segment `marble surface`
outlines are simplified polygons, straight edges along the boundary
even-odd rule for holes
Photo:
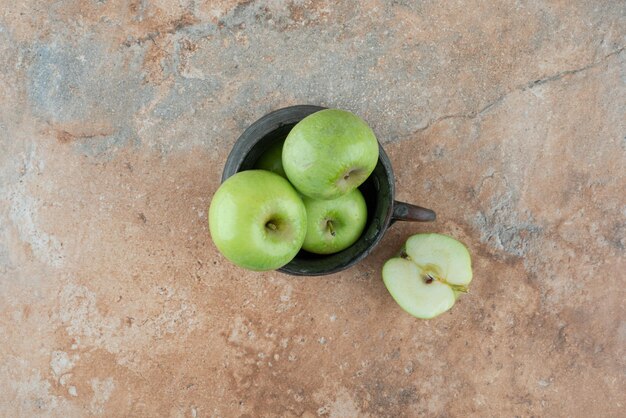
[[[622,1],[379,1],[23,0],[0,5],[0,415],[16,417],[156,417],[514,417],[619,417],[626,409],[626,261],[626,4]],[[295,278],[276,273],[251,273],[232,266],[216,250],[208,234],[206,211],[231,145],[246,126],[270,110],[303,102],[353,110],[371,124],[395,166],[399,199],[433,208],[439,215],[435,224],[394,224],[375,253],[355,268],[327,277]],[[473,255],[474,287],[450,312],[433,321],[419,321],[402,312],[387,293],[380,276],[381,265],[412,234],[427,231],[450,234],[465,242]]]

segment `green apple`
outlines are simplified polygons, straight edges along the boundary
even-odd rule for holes
[[[255,164],[255,168],[260,169],[267,170],[275,173],[287,178],[283,167],[282,160],[282,152],[284,141],[282,138],[281,140],[274,142],[260,157]]]
[[[263,170],[251,170],[237,173],[225,181],[218,189],[213,197],[209,210],[209,228],[214,243],[224,256],[238,266],[257,271],[273,270],[282,267],[294,258],[302,246],[306,233],[306,209],[299,195],[286,179],[274,173]]]
[[[415,317],[427,319],[435,317],[450,309],[454,304],[459,294],[467,292],[472,278],[471,258],[467,248],[460,242],[449,236],[434,234],[418,234],[410,237],[407,242],[399,257],[388,260],[383,267],[382,274],[384,283],[391,295],[401,308]]]
[[[347,111],[335,109],[325,109],[309,115],[296,124],[289,133],[284,144],[282,155],[283,166],[289,180],[302,194],[315,199],[334,199],[355,189],[362,184],[373,171],[378,161],[379,145],[373,132],[366,122],[357,116]]]
[[[318,254],[330,254],[338,252],[352,245],[361,236],[367,220],[367,209],[365,201],[360,191],[356,189],[334,200],[317,200],[304,196],[303,200],[307,214],[307,231],[302,248],[307,251]]]

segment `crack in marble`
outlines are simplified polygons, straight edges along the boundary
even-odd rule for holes
[[[606,55],[600,60],[594,62],[582,67],[575,69],[571,70],[567,70],[559,72],[551,76],[546,77],[527,83],[526,88],[517,88],[514,90],[519,90],[524,91],[550,82],[559,80],[566,76],[576,74],[587,70],[595,67],[601,64],[613,56],[618,55],[626,49],[626,45]]]
[[[429,120],[427,124],[400,138],[402,140],[411,137],[417,133],[428,130],[440,122],[450,119],[463,119],[472,120],[482,115],[505,100],[510,95],[519,91],[523,92],[551,82],[560,80],[569,75],[573,75],[599,66],[613,56],[621,54],[626,48],[626,45],[606,55],[601,59],[586,65],[582,67],[571,70],[564,70],[552,75],[518,85],[511,90],[501,95],[477,111],[473,111],[468,113],[460,113],[445,115]]]

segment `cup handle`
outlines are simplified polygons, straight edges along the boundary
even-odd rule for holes
[[[394,202],[392,217],[392,223],[396,221],[428,222],[436,220],[436,215],[434,211],[429,209],[407,203],[396,201]]]

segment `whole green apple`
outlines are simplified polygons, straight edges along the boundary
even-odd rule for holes
[[[315,199],[334,199],[355,189],[364,182],[374,169],[378,160],[379,146],[375,135],[367,123],[357,116],[347,111],[335,109],[325,109],[309,115],[296,124],[289,133],[283,146],[282,161],[287,177],[300,193]]]
[[[343,250],[351,246],[361,235],[366,224],[367,216],[367,209],[365,201],[360,191],[356,189],[334,200],[319,200],[306,197],[302,197],[307,213],[307,231],[302,248],[307,251],[318,254],[332,254]]]
[[[471,257],[465,245],[453,238],[444,235],[432,233],[433,234],[417,234],[409,238],[399,257],[392,258],[385,263],[382,272],[383,280],[389,292],[402,309],[416,317],[426,319],[435,317],[450,309],[454,304],[459,295],[468,291],[468,287],[472,279]]]
[[[212,238],[216,246],[224,256],[238,266],[257,271],[273,270],[283,266],[293,259],[300,249],[304,241],[307,222],[305,206],[296,191],[286,179],[272,172],[261,170],[250,170],[237,173],[225,181],[218,189],[213,197],[209,210],[209,226]]]
[[[270,171],[280,175],[285,178],[287,178],[283,167],[282,160],[282,152],[284,141],[284,139],[280,139],[282,140],[275,141],[260,157],[255,164],[255,168]]]

